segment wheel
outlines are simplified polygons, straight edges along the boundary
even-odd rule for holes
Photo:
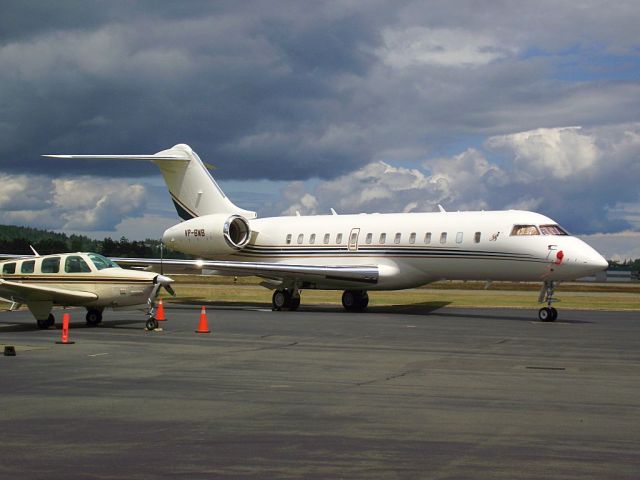
[[[87,313],[85,318],[88,325],[93,326],[97,326],[102,320],[102,314],[103,313],[98,310],[94,309],[90,309]]]
[[[50,313],[46,321],[47,327],[51,327],[55,325],[55,319],[54,315]]]
[[[301,300],[300,295],[296,295],[291,297],[291,300],[289,306],[289,308],[292,312],[293,311],[297,310],[300,305]]]
[[[538,315],[540,321],[545,322],[549,322],[553,321],[553,313],[551,308],[549,307],[544,307],[539,310]]]
[[[291,295],[288,290],[275,290],[272,298],[273,310],[278,311],[286,307],[290,304],[291,300]]]
[[[158,321],[154,318],[152,317],[148,319],[146,323],[146,329],[150,331],[155,329],[158,328]]]
[[[556,321],[558,317],[558,311],[554,307],[550,307],[551,313],[551,321]]]
[[[367,308],[369,301],[369,297],[366,291],[363,291],[360,299],[359,308],[360,310],[364,310]]]
[[[38,328],[42,329],[46,329],[50,327],[49,326],[48,319],[43,320],[39,319],[36,319]]]
[[[343,292],[342,299],[342,303],[344,308],[348,311],[349,311],[353,310],[355,305],[356,305],[356,297],[354,291],[350,290],[346,290]]]

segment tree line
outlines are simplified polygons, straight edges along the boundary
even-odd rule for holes
[[[159,258],[161,254],[161,240],[149,239],[141,241],[130,241],[125,237],[115,240],[109,237],[99,240],[94,239],[81,235],[69,235],[28,227],[0,225],[0,253],[32,255],[31,245],[40,255],[69,252],[93,252],[112,257],[145,258]],[[164,258],[190,258],[190,256],[164,248]]]

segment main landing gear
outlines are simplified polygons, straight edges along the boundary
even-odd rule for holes
[[[290,290],[292,289],[279,289],[274,291],[272,298],[272,310],[275,311],[287,310],[294,311],[299,307],[300,303],[300,293],[298,289]]]
[[[368,305],[369,299],[367,291],[363,290],[344,290],[342,297],[342,303],[345,310],[350,311],[364,311]]]
[[[102,311],[97,309],[88,309],[85,319],[88,326],[95,326],[99,325],[102,321]]]
[[[540,309],[538,313],[539,320],[543,322],[552,322],[556,320],[558,316],[558,312],[552,305],[552,303],[558,300],[554,298],[554,291],[557,283],[553,281],[545,281],[540,293],[539,300],[540,303],[547,303],[547,306]]]
[[[54,315],[50,313],[47,319],[41,320],[42,319],[37,319],[37,324],[38,328],[43,329],[47,329],[50,327],[55,325],[55,319]]]

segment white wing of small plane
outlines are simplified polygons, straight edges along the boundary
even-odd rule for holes
[[[374,284],[378,282],[379,270],[377,266],[329,266],[299,265],[257,262],[213,261],[203,260],[147,259],[122,258],[111,258],[121,266],[138,267],[150,267],[155,270],[161,267],[168,271],[211,270],[227,275],[238,275],[242,276],[251,275],[274,280],[284,281],[288,279],[297,281],[329,283],[333,281],[350,282],[357,284]]]
[[[53,301],[59,303],[70,303],[95,300],[99,296],[94,293],[51,287],[38,286],[0,279],[0,296],[7,298],[11,298],[22,303],[27,303],[35,301]]]

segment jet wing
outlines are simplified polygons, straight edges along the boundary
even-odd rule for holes
[[[0,279],[0,296],[24,303],[36,301],[52,301],[59,304],[81,302],[85,302],[97,299],[99,297],[94,293],[51,287],[40,286],[10,281],[4,279]]]
[[[200,273],[200,271],[221,275],[254,276],[274,280],[294,279],[299,281],[320,282],[324,283],[337,281],[342,282],[352,282],[356,284],[377,284],[379,275],[378,266],[323,266],[274,263],[223,261],[193,260],[112,258],[112,260],[123,266],[158,271],[162,265],[163,271],[168,272]]]

